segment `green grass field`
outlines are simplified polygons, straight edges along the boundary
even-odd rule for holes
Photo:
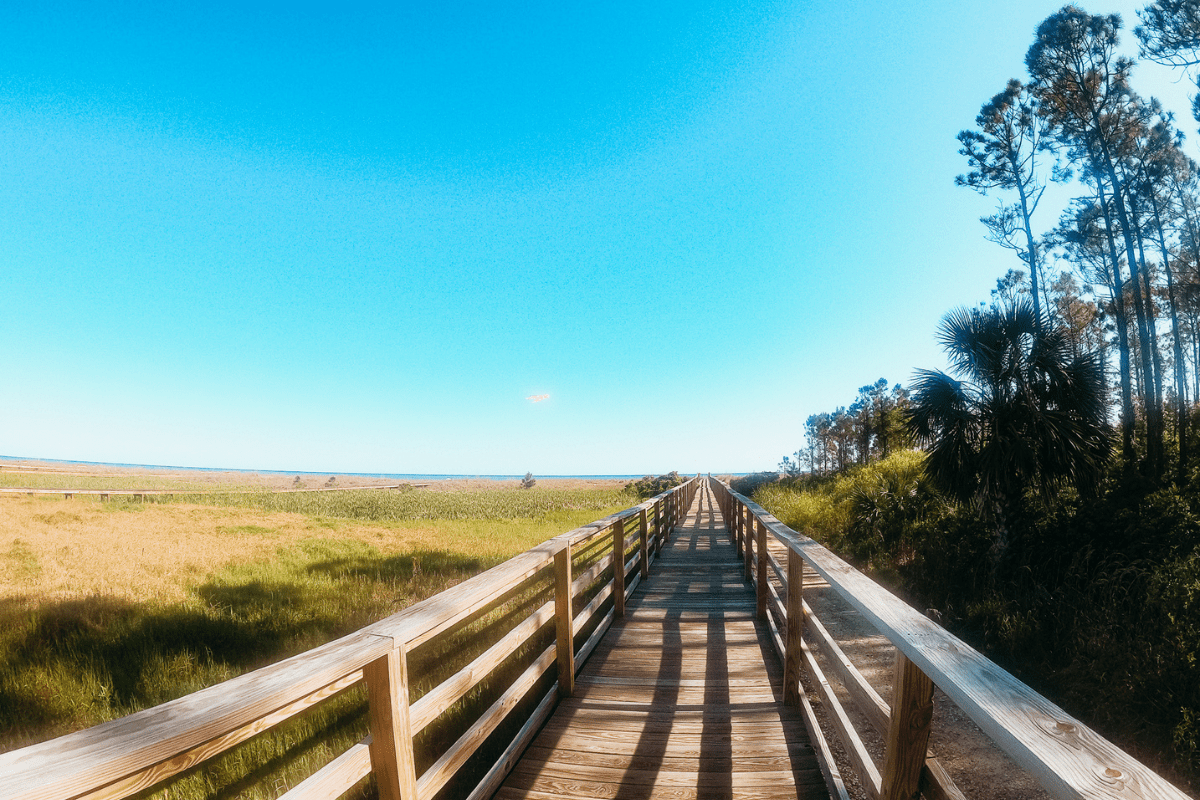
[[[195,502],[135,503],[37,497],[0,498],[0,529],[13,532],[0,550],[0,749],[13,749],[149,707],[321,644],[432,595],[546,539],[638,502],[615,490],[535,489],[446,493],[378,491],[325,494],[248,495],[246,505],[216,507]],[[363,697],[354,692],[287,726],[277,734],[256,739],[172,785],[170,798],[274,797],[276,782],[292,783],[364,735]],[[122,586],[83,572],[128,569],[127,583],[154,582],[169,572],[178,585],[174,595],[137,585]],[[194,558],[173,571],[156,558]],[[105,591],[70,592],[62,586],[108,586]],[[143,574],[133,569],[139,559],[149,561]]]

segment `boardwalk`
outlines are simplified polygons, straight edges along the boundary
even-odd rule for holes
[[[496,795],[497,800],[556,798],[763,798],[828,798],[828,793],[800,716],[781,702],[781,667],[755,616],[755,599],[709,491],[699,493],[682,527],[678,528],[644,583],[578,676],[573,698],[563,701]]]

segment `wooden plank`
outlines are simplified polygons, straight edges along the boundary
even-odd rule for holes
[[[279,797],[279,800],[333,800],[340,797],[371,772],[370,742],[369,738],[355,745],[313,774]]]
[[[890,723],[890,710],[882,698],[851,662],[805,602],[806,619],[817,644],[826,656],[828,663],[839,682],[850,695],[856,707],[881,736],[887,736]],[[921,790],[929,800],[966,800],[949,774],[930,752],[921,773]]]
[[[818,618],[812,614],[811,608],[805,602],[804,607],[808,624],[814,635],[815,642],[825,655],[834,675],[850,696],[855,705],[880,735],[886,736],[890,723],[890,710],[884,700],[852,663],[838,645]]]
[[[469,692],[512,654],[520,648],[545,625],[555,619],[556,611],[555,601],[551,600],[544,604],[468,664],[413,703],[410,712],[412,733],[420,731]]]
[[[594,615],[612,593],[612,585],[610,583],[603,586],[596,594],[589,603],[582,608],[574,617],[572,635],[573,636],[585,627]],[[576,660],[581,661],[583,656],[576,654]]]
[[[594,782],[558,782],[535,790],[504,787],[495,795],[496,800],[612,800],[619,797],[620,787]],[[657,788],[652,787],[636,795],[640,800],[728,800],[730,793],[723,787],[699,786],[687,789],[677,787]],[[823,796],[808,790],[798,792],[796,787],[785,789],[778,787],[746,787],[737,792],[738,800],[806,800]],[[820,787],[819,792],[825,792],[824,787]]]
[[[650,558],[648,523],[646,510],[644,508],[639,511],[639,550],[641,558],[641,575],[644,580],[649,577],[649,556]]]
[[[925,762],[933,715],[933,683],[901,653],[896,653],[894,688],[895,698],[886,743],[887,747],[883,774],[882,793],[883,800],[914,800],[919,793],[918,786],[921,770]]]
[[[927,800],[967,800],[966,796],[960,791],[949,774],[936,758],[928,758],[922,770],[920,788]]]
[[[827,741],[820,727],[814,711],[806,694],[802,692],[800,696],[800,709],[810,736],[817,757],[817,761],[825,779],[829,796],[835,800],[850,800],[849,794]]]
[[[761,620],[765,620],[767,613],[768,591],[768,575],[767,570],[768,552],[765,526],[755,520],[755,529],[757,560],[756,571],[757,582],[756,587],[756,615]]]
[[[545,650],[449,749],[421,775],[417,782],[416,794],[406,795],[406,799],[431,797],[442,788],[462,765],[470,758],[513,708],[519,703],[545,671],[553,666],[555,658],[555,648],[553,644]]]
[[[286,706],[252,723],[161,763],[152,766],[114,782],[79,795],[75,800],[113,800],[126,797],[163,781],[232,748],[237,745],[337,694],[362,680],[362,672],[358,671],[308,696]]]
[[[851,763],[862,785],[870,798],[880,798],[882,784],[882,778],[871,757],[837,697],[833,691],[807,645],[805,644],[802,649],[809,676],[819,695],[827,712],[827,719],[837,732],[846,756]]]
[[[550,689],[494,765],[471,793],[467,796],[466,800],[489,800],[526,750],[554,708],[559,693],[557,685]]]
[[[277,723],[272,713],[301,703],[332,685],[361,674],[361,668],[389,650],[391,644],[359,633],[162,705],[56,739],[0,755],[0,796],[13,800],[51,800],[76,796],[141,775],[126,793],[109,796],[125,796],[215,755],[236,743]]]
[[[623,520],[617,519],[613,524],[612,530],[614,558],[613,596],[614,604],[614,613],[616,617],[623,617],[625,613],[625,570],[624,547],[625,541]]]
[[[568,697],[573,693],[575,676],[574,627],[574,617],[572,605],[571,549],[569,545],[555,555],[555,596],[554,601],[556,612],[556,658],[558,670],[558,691],[561,697]]]
[[[646,770],[659,768],[672,771],[689,771],[695,773],[711,772],[736,768],[742,771],[772,770],[791,770],[792,758],[786,753],[768,755],[712,756],[679,756],[637,755],[636,748],[626,753],[592,752],[579,750],[565,751],[553,748],[531,745],[525,752],[530,763],[577,763],[581,765]],[[555,761],[559,757],[569,759],[564,762]]]
[[[786,705],[794,706],[799,705],[801,668],[803,661],[802,646],[802,634],[804,622],[803,601],[803,562],[797,553],[790,552],[788,563],[787,602],[787,621],[785,632],[784,701]]]
[[[641,786],[672,787],[684,789],[696,787],[698,774],[691,771],[672,771],[661,769],[634,770],[619,767],[615,768],[575,764],[564,768],[555,764],[542,764],[535,767],[521,766],[513,771],[514,778],[508,785],[515,788],[531,788],[548,781],[560,782],[589,781],[624,786]],[[727,777],[728,781],[721,782],[732,791],[756,787],[772,787],[788,782],[796,781],[796,771],[788,770],[722,770],[704,777],[717,781]],[[803,782],[812,782],[812,778],[821,779],[815,767]]]
[[[416,797],[416,777],[409,709],[409,695],[406,653],[402,642],[396,642],[386,655],[365,666],[363,672],[368,691],[368,714],[371,733],[370,752],[371,768],[375,775],[381,800],[409,800]]]
[[[586,661],[595,649],[611,625],[614,619],[614,614],[611,609],[601,621],[593,633],[585,643],[579,649],[576,660],[576,672],[580,667]]]

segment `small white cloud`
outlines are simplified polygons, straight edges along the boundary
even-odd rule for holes
[[[536,395],[528,396],[526,399],[534,403],[542,402],[550,397],[548,394],[544,394],[540,395]]]

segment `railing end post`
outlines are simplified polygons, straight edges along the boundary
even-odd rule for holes
[[[375,774],[381,800],[417,800],[417,784],[410,717],[407,658],[404,642],[393,638],[393,646],[387,654],[366,665],[363,670],[368,693],[368,712],[371,735],[370,754],[372,770]]]
[[[901,652],[897,650],[896,655],[894,685],[894,699],[888,734],[882,782],[881,800],[911,800],[918,797],[921,771],[926,759],[933,714],[933,682]]]
[[[555,553],[555,604],[556,626],[556,658],[558,669],[558,684],[560,697],[569,697],[573,694],[575,671],[572,582],[572,553],[571,544],[568,540],[562,549]]]
[[[785,643],[784,700],[785,705],[800,706],[800,684],[802,657],[802,637],[804,622],[803,599],[803,561],[797,552],[788,547]]]

